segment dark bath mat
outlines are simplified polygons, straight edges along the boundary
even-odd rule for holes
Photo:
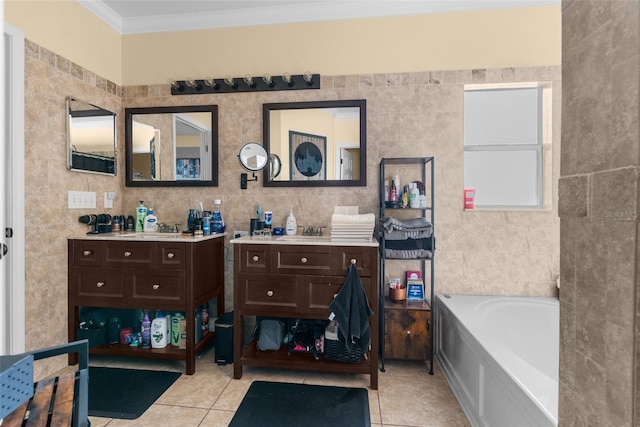
[[[352,388],[275,382],[253,381],[229,425],[231,427],[272,427],[290,426],[323,427],[347,426],[351,427],[371,425],[367,390],[363,388]]]
[[[142,415],[182,374],[177,372],[98,367],[89,367],[88,415],[92,416],[109,418],[130,419],[135,419]]]

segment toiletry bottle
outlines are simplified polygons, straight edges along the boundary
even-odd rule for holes
[[[147,214],[147,209],[144,205],[143,201],[141,199],[138,206],[136,210],[137,215],[135,229],[136,232],[142,232],[144,229],[144,221]]]
[[[264,227],[268,229],[271,229],[272,227],[272,212],[270,211],[265,211],[264,214]]]
[[[409,187],[407,186],[405,186],[402,193],[402,207],[405,208],[409,207]]]
[[[409,185],[411,185],[410,194],[410,201],[409,199],[410,208],[419,208],[419,191],[416,183],[413,183]]]
[[[193,231],[195,227],[195,216],[194,209],[189,209],[187,224],[187,230],[189,231]]]
[[[211,219],[208,213],[205,213],[205,215],[202,220],[202,223],[203,235],[206,236],[210,235],[210,221]]]
[[[398,200],[398,194],[395,180],[392,180],[392,183],[389,192],[389,201],[393,202],[397,202]]]
[[[205,335],[209,332],[208,328],[209,322],[209,318],[208,303],[205,303],[201,308],[201,327],[203,335]]]
[[[399,194],[401,192],[401,188],[400,179],[398,174],[397,174],[395,175],[394,175],[393,179],[395,182],[396,187]],[[398,200],[400,200],[399,198]],[[400,194],[399,195],[400,197]]]
[[[286,221],[286,234],[289,235],[295,235],[297,232],[297,223],[296,219],[293,214],[292,209]]]
[[[145,310],[143,319],[141,323],[141,348],[149,348],[151,345],[151,322],[149,316],[148,310]]]
[[[214,233],[223,233],[225,230],[225,226],[223,218],[221,211],[221,199],[214,199],[214,208],[212,214],[211,231]]]
[[[157,218],[154,214],[154,212],[152,208],[150,208],[146,217],[145,216],[144,225],[144,232],[156,232],[157,230]]]
[[[126,225],[127,223],[126,230],[127,231],[131,231],[129,232],[135,231],[135,221],[132,215],[129,215],[127,218]]]
[[[384,202],[389,201],[389,181],[387,178],[385,181],[384,193],[385,191],[384,198]]]
[[[420,190],[419,201],[419,207],[421,208],[425,208],[427,207],[426,196],[424,190]]]

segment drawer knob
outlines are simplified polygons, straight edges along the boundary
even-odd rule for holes
[[[270,291],[267,291],[267,295],[270,297],[273,296],[274,292],[272,290],[268,290]]]
[[[411,331],[409,330],[405,332],[408,334],[406,335],[410,335],[411,333]]]
[[[85,250],[83,253],[84,256],[88,256],[91,255],[92,251],[88,250]]]
[[[301,258],[301,262],[304,264],[305,264],[309,261],[308,260],[306,257],[302,257],[304,258]]]
[[[260,259],[259,256],[255,255],[254,255],[252,259],[254,262],[260,261],[258,260]]]
[[[350,263],[355,265],[357,261],[355,258],[353,259],[352,260],[351,258]]]
[[[127,251],[125,251],[124,254],[125,257],[129,257],[133,254],[131,252]]]
[[[158,290],[160,287],[160,285],[158,284],[153,284],[152,287],[153,290]]]
[[[167,256],[167,258],[172,259],[176,256],[175,255],[174,253],[168,253]]]
[[[336,297],[337,297],[337,293],[333,295],[334,300]]]
[[[99,288],[103,287],[106,284],[103,282],[98,282],[97,281],[96,286]]]

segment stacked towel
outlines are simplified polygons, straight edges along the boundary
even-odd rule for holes
[[[365,214],[345,214],[333,213],[331,221],[331,236],[332,240],[346,240],[353,241],[353,240],[370,242],[372,238],[373,232],[375,225],[375,216],[373,213]]]
[[[385,231],[390,232],[394,231],[394,230],[410,232],[424,232],[429,233],[429,237],[432,230],[432,226],[429,220],[423,217],[419,217],[419,218],[400,220],[393,218],[386,218],[383,224]]]
[[[433,227],[429,220],[423,217],[403,220],[392,218],[386,218],[382,223],[385,241],[385,256],[389,258],[413,259],[416,258],[432,258],[435,247],[435,239],[432,240],[433,232]]]

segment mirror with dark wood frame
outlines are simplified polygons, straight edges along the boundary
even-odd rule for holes
[[[125,108],[126,187],[201,187],[218,185],[218,111],[216,105],[199,105],[195,106],[173,106],[138,108]]]
[[[263,187],[311,187],[334,186],[366,186],[366,100],[340,100],[338,101],[323,101],[276,103],[263,104],[263,144],[268,153],[278,155],[281,165],[281,173],[274,177],[268,170],[264,170]]]
[[[117,171],[116,164],[116,114],[98,106],[70,97],[66,101],[67,111],[67,166],[70,171],[90,172],[115,176]]]

